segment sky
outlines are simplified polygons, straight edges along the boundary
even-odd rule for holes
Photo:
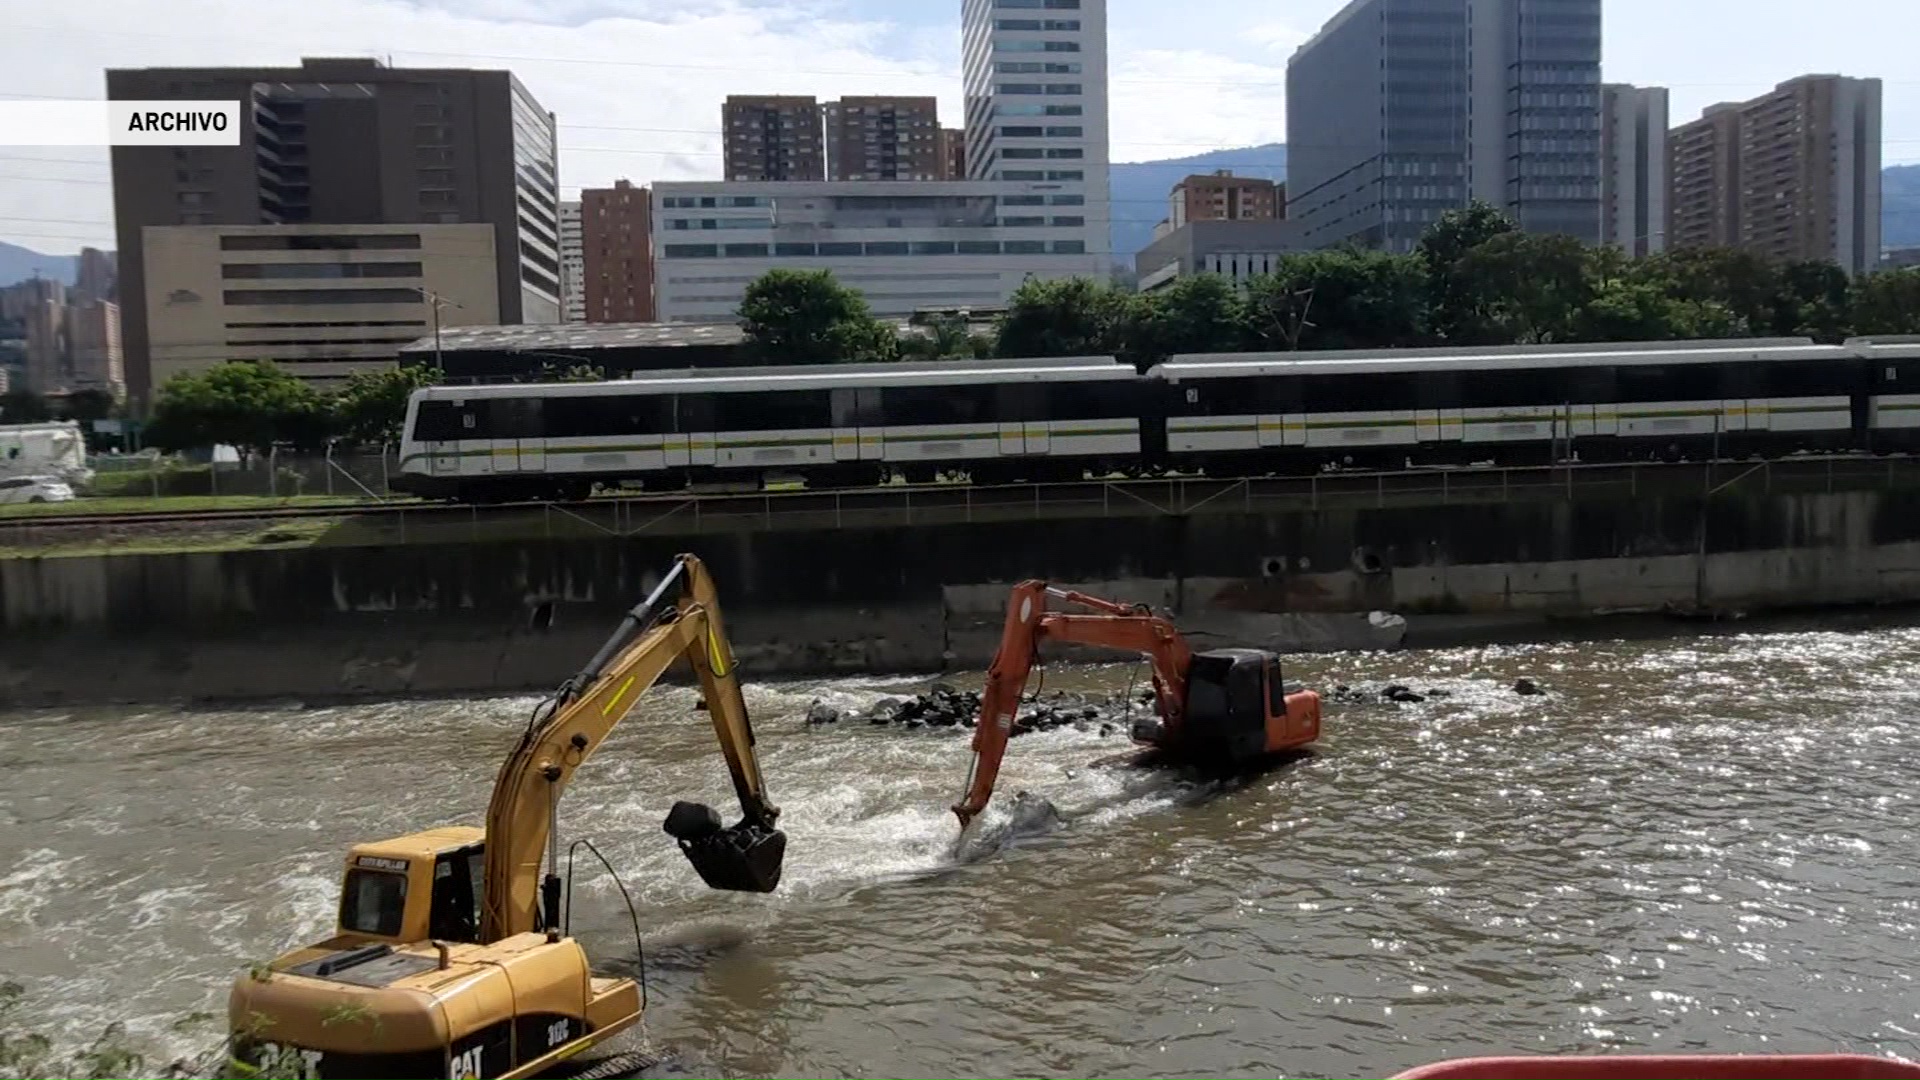
[[[719,104],[728,93],[935,94],[950,125],[960,126],[958,0],[310,0],[284,4],[245,0],[56,0],[11,9],[0,39],[0,98],[99,98],[108,67],[262,65],[293,66],[301,56],[381,56],[400,66],[509,67],[558,118],[563,197],[625,177],[634,181],[719,178]],[[1673,123],[1695,118],[1710,103],[1751,97],[1794,75],[1819,72],[1884,79],[1884,163],[1920,162],[1920,75],[1911,63],[1920,29],[1918,0],[1606,0],[1603,72],[1606,81],[1670,87]],[[1141,161],[1284,140],[1286,59],[1346,0],[1109,0],[1113,161]],[[0,147],[0,238],[50,254],[113,246],[105,149]]]

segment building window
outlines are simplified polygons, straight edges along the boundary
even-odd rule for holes
[[[997,88],[997,92],[1004,95],[1040,95],[1048,92],[1048,89],[1040,84],[1000,84]]]
[[[818,256],[824,258],[858,256],[863,254],[863,245],[857,242],[821,242],[818,246]]]
[[[418,182],[422,188],[450,188],[453,184],[453,174],[451,169],[419,169],[418,174]]]
[[[958,255],[997,255],[1001,253],[1001,243],[994,241],[959,241],[956,246]]]
[[[1000,202],[1002,206],[1037,206],[1045,204],[1045,197],[1038,195],[1010,195],[1001,197]]]
[[[1053,206],[1083,206],[1085,202],[1085,196],[1076,194],[1051,195],[1050,201]]]
[[[891,241],[887,242],[870,242],[865,245],[865,254],[869,256],[902,256],[910,253],[910,247],[908,243],[903,241]]]
[[[717,245],[709,244],[665,244],[662,249],[663,257],[671,259],[684,258],[713,258],[718,257],[718,250]]]
[[[1000,154],[1003,159],[1014,160],[1018,159],[1022,160],[1041,159],[1044,155],[1051,156],[1040,148],[1002,148]]]
[[[724,251],[724,256],[728,258],[763,258],[769,256],[769,245],[764,243],[725,244]]]
[[[223,292],[223,303],[230,306],[262,306],[372,304],[416,304],[422,302],[421,294],[411,289],[368,289],[227,290]]]
[[[1084,170],[1048,170],[1046,179],[1052,181],[1084,181]]]
[[[915,255],[951,255],[956,253],[956,243],[947,241],[922,241],[911,244],[911,253]]]
[[[1004,170],[995,174],[995,179],[1011,181],[1041,181],[1049,178],[1044,171],[1034,170]]]
[[[326,250],[418,250],[422,247],[419,234],[313,235],[266,235],[238,234],[221,236],[221,249],[225,251]]]
[[[1047,159],[1084,159],[1084,151],[1079,148],[1048,148],[1045,152]]]
[[[1045,91],[1046,95],[1063,96],[1077,96],[1083,94],[1083,85],[1076,83],[1062,83],[1060,84],[1046,84]]]
[[[1085,218],[1081,216],[1053,216],[1052,225],[1058,227],[1081,227],[1085,225]]]
[[[391,263],[331,263],[223,264],[222,278],[233,280],[345,279],[350,278],[419,278],[423,276],[423,265],[418,262],[395,262]]]
[[[1021,227],[1044,226],[1046,219],[1041,216],[1011,216],[1001,218],[1000,224],[1005,227]]]
[[[1047,249],[1047,244],[1043,241],[1009,240],[1004,243],[1004,254],[1012,255],[1045,254]]]
[[[1004,137],[1015,138],[1037,138],[1042,136],[1044,129],[1038,126],[1001,126],[1000,135]]]
[[[1085,253],[1085,242],[1080,240],[1058,240],[1052,242],[1052,253],[1059,254],[1081,255]]]
[[[816,253],[816,245],[812,243],[791,242],[774,244],[774,254],[778,257],[814,257]]]
[[[1046,137],[1064,137],[1073,138],[1084,137],[1084,126],[1051,126],[1044,129]]]
[[[995,24],[996,30],[1013,31],[1038,31],[1042,29],[1043,24],[1041,20],[1035,19],[998,19]]]

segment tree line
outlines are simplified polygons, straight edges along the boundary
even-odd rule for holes
[[[1920,268],[1851,275],[1830,261],[1777,264],[1750,252],[1720,249],[1674,251],[1638,258],[1559,235],[1522,233],[1510,218],[1484,202],[1444,214],[1408,255],[1348,248],[1286,254],[1272,271],[1238,286],[1217,274],[1188,275],[1157,291],[1139,294],[1095,279],[1029,280],[1018,288],[992,327],[976,329],[960,316],[931,316],[904,334],[873,315],[859,291],[836,282],[829,271],[772,270],[748,286],[739,309],[746,360],[772,365],[970,358],[1112,355],[1141,368],[1178,353],[1462,346],[1788,336],[1836,342],[1855,335],[1920,334]],[[338,391],[324,392],[268,363],[236,362],[173,378],[161,387],[144,432],[144,444],[168,451],[227,444],[248,452],[280,447],[316,452],[330,445],[377,447],[398,442],[410,392],[437,380],[436,370],[418,366],[354,376]],[[0,397],[0,423],[51,416],[48,404],[17,394]],[[606,373],[583,364],[561,367],[548,363],[531,376],[542,381],[598,380]]]
[[[1479,202],[1441,217],[1408,255],[1350,248],[1286,253],[1272,270],[1239,286],[1214,273],[1182,276],[1166,288],[1142,294],[1089,278],[1024,282],[991,331],[969,334],[958,320],[936,320],[929,333],[896,339],[869,312],[856,291],[836,284],[827,272],[775,271],[751,286],[741,311],[751,345],[770,363],[797,363],[949,357],[1113,355],[1143,368],[1178,353],[1396,348],[1765,337],[1809,337],[1830,344],[1855,335],[1920,334],[1920,268],[1852,275],[1830,261],[1778,264],[1752,252],[1727,249],[1682,250],[1637,257],[1562,235],[1526,233],[1497,208]]]

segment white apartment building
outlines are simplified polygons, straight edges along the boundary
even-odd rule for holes
[[[963,0],[962,20],[966,147],[969,180],[1057,184],[1061,193],[1081,196],[1088,225],[1088,245],[1103,267],[1110,261],[1109,117],[1106,0]]]
[[[1666,250],[1667,231],[1669,94],[1666,88],[1605,84],[1602,88],[1601,188],[1602,210],[1602,243],[1616,246],[1638,257]]]
[[[651,192],[657,316],[661,322],[732,321],[748,284],[775,267],[831,270],[838,281],[862,291],[876,315],[903,315],[924,307],[1002,306],[1026,277],[1053,278],[1102,274],[1107,270],[1106,226],[1089,218],[1080,186],[1063,182],[955,181],[661,182]]]
[[[582,205],[579,200],[559,202],[559,249],[561,268],[562,322],[585,322],[586,308],[582,219]]]

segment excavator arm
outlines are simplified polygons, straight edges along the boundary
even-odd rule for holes
[[[1011,592],[1001,642],[990,667],[982,696],[981,713],[972,742],[973,758],[962,800],[952,807],[964,829],[989,803],[1029,674],[1037,660],[1040,644],[1049,640],[1144,653],[1151,660],[1156,709],[1167,730],[1177,729],[1184,711],[1187,677],[1193,656],[1189,647],[1175,627],[1143,606],[1133,606],[1052,587],[1043,581],[1031,580],[1016,585]],[[1049,599],[1093,609],[1091,615],[1048,610]]]
[[[487,815],[481,940],[484,944],[533,930],[557,931],[560,898],[559,843],[554,827],[559,800],[571,778],[667,669],[684,657],[696,673],[743,812],[742,822],[725,830],[710,807],[676,803],[666,825],[704,880],[714,888],[768,892],[777,886],[786,838],[772,827],[780,812],[768,799],[754,749],[754,739],[711,577],[697,557],[683,554],[652,594],[628,613],[620,627],[584,669],[568,681],[532,722],[499,772]],[[539,870],[543,853],[548,863],[544,881]],[[670,606],[662,602],[675,589],[678,593]]]

